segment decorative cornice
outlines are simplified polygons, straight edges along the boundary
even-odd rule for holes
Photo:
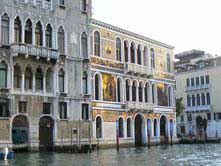
[[[172,51],[175,47],[172,46],[161,42],[157,41],[141,35],[134,33],[118,27],[105,23],[101,21],[95,20],[97,19],[92,19],[91,21],[92,25],[95,25],[100,26],[104,28],[106,28],[110,30],[118,32],[118,33],[122,33],[122,34],[130,36],[138,39],[147,42],[158,45],[164,47],[168,49],[172,49]]]

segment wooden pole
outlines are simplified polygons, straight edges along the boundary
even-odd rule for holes
[[[119,121],[117,119],[116,124],[116,146],[118,152],[119,150]]]
[[[148,148],[150,148],[150,135],[148,133]]]
[[[73,146],[73,128],[71,128],[71,146]]]

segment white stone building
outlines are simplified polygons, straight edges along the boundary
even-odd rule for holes
[[[182,102],[185,108],[181,115],[178,119],[178,132],[185,134],[194,134],[197,138],[202,137],[204,138],[206,133],[208,138],[213,139],[221,135],[221,123],[220,121],[221,117],[221,113],[220,111],[221,107],[221,103],[219,102],[221,91],[220,85],[221,81],[219,74],[221,71],[221,58],[213,56],[202,51],[195,50],[191,50],[186,52],[175,55],[176,59],[180,59],[175,65],[176,73],[175,77],[176,83],[176,99],[183,98]]]

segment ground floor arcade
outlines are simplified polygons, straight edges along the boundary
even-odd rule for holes
[[[151,112],[153,113],[131,112],[121,112],[117,111],[99,110],[93,110],[93,137],[96,143],[98,140],[100,144],[116,144],[117,133],[121,144],[135,145],[138,146],[147,145],[149,139],[152,143],[154,142],[161,143],[165,143],[172,136],[173,140],[176,140],[176,117],[174,113],[165,112],[157,113]]]

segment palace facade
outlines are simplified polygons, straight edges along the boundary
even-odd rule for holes
[[[89,96],[82,89],[82,74],[86,80],[89,74],[87,73],[89,66],[87,47],[88,43],[89,23],[91,17],[90,0],[85,1],[75,0],[1,0],[0,5],[0,68],[0,146],[14,146],[22,144],[33,148],[46,145],[67,144],[71,144],[71,137],[76,142],[78,139],[77,135],[71,135],[77,128],[80,132],[83,130],[88,133],[90,121],[81,119],[81,109],[89,110],[88,100]],[[82,133],[82,139],[86,138]]]
[[[93,19],[91,13],[91,0],[2,0],[0,4],[0,105],[0,147],[7,146],[15,148],[20,146],[35,149],[50,145],[67,145],[88,143],[91,139],[93,144],[112,145],[116,143],[116,134],[119,134],[121,144],[140,145],[145,145],[149,136],[152,141],[161,141],[170,136],[176,139],[176,115],[174,94],[175,90],[173,63],[174,55],[172,46],[145,37]]]
[[[93,40],[90,61],[91,61],[92,97],[91,110],[94,138],[99,138],[100,144],[116,144],[116,136],[117,130],[120,140],[120,144],[125,144],[146,145],[149,136],[152,141],[164,141],[166,136],[176,138],[176,117],[174,97],[175,87],[173,68],[173,47],[137,34],[125,30],[96,20],[92,20],[91,27],[91,32]]]

